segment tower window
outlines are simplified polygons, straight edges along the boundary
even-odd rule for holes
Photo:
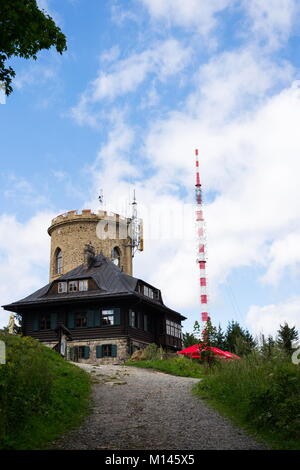
[[[58,248],[56,252],[55,259],[55,270],[56,274],[61,274],[62,272],[62,253],[61,249]]]
[[[112,254],[111,255],[113,263],[119,267],[120,267],[120,263],[121,253],[119,248],[118,247],[114,247],[112,250]]]

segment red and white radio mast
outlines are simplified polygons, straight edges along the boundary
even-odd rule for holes
[[[205,231],[203,211],[203,205],[201,185],[200,178],[198,149],[195,150],[196,164],[196,179],[195,188],[196,210],[196,229],[198,244],[196,261],[199,267],[200,302],[201,304],[201,318],[202,326],[201,330],[198,322],[195,322],[194,330],[199,332],[198,333],[202,332],[203,339],[205,339],[206,323],[210,318],[208,314],[208,298],[207,294],[206,257]]]

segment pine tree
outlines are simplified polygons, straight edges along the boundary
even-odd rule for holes
[[[278,330],[277,343],[282,349],[290,355],[292,354],[293,350],[292,342],[298,339],[298,331],[297,331],[295,326],[294,325],[291,329],[285,321],[284,325],[280,325],[280,329]]]
[[[256,346],[256,342],[253,337],[247,329],[243,329],[239,324],[239,323],[232,320],[232,321],[228,323],[227,329],[225,335],[224,346],[227,350],[240,356],[248,355]]]
[[[199,339],[197,339],[197,338],[194,334],[190,333],[183,333],[183,344],[184,348],[187,348],[191,346],[195,345],[199,343]]]
[[[266,340],[263,334],[262,337],[262,345],[260,350],[261,352],[265,358],[271,358],[275,347],[276,346],[276,342],[270,334]]]

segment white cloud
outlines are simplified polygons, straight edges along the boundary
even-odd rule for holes
[[[299,2],[296,0],[270,0],[263,2],[259,0],[243,0],[243,7],[245,8],[250,24],[250,30],[253,40],[263,41],[269,48],[273,49],[282,46],[287,40],[295,24],[297,16],[299,13]]]
[[[148,10],[149,14],[156,20],[162,20],[171,26],[172,24],[188,28],[194,27],[194,30],[204,35],[208,35],[217,23],[215,15],[235,3],[235,0],[211,0],[209,1],[203,0],[139,0]]]
[[[216,193],[215,200],[209,200],[205,209],[208,239],[208,273],[211,287],[210,292],[214,298],[219,284],[224,282],[233,269],[243,266],[258,266],[264,269],[270,282],[276,280],[272,274],[272,263],[276,265],[276,279],[281,277],[287,265],[275,259],[276,243],[288,235],[290,227],[294,226],[295,240],[300,234],[300,209],[296,201],[300,200],[300,187],[298,183],[300,146],[298,137],[298,123],[300,119],[300,91],[297,84],[286,86],[294,73],[288,64],[282,68],[258,55],[255,61],[254,50],[246,49],[235,53],[222,54],[199,71],[199,89],[188,97],[186,108],[181,112],[172,112],[162,120],[153,123],[144,142],[143,155],[149,160],[137,166],[130,159],[130,149],[136,138],[132,129],[120,122],[111,133],[108,141],[99,154],[93,177],[97,187],[103,187],[102,181],[112,204],[128,192],[128,181],[136,186],[139,198],[146,207],[158,205],[167,218],[170,208],[182,203],[182,196],[175,191],[180,187],[189,190],[188,203],[193,201],[194,169],[194,147],[200,147],[201,172],[205,194],[210,190]],[[196,309],[198,305],[195,254],[192,238],[194,234],[193,218],[189,218],[184,241],[173,238],[158,241],[151,238],[145,240],[145,253],[136,259],[137,273],[162,289],[166,303],[176,309]],[[142,172],[147,164],[156,172],[144,181]],[[141,210],[147,226],[150,222],[149,212]],[[249,95],[254,104],[244,111]],[[286,263],[296,263],[292,256],[285,258]],[[283,91],[275,93],[275,89],[284,87]],[[155,223],[159,223],[157,217],[151,216]],[[195,111],[191,112],[193,102]]]
[[[163,213],[168,221],[170,208],[179,207],[184,196],[189,203],[193,201],[194,170],[194,148],[199,146],[204,195],[213,191],[214,199],[209,198],[205,209],[208,239],[208,272],[213,300],[218,287],[236,267],[258,267],[265,272],[263,280],[272,283],[278,282],[287,270],[297,269],[299,261],[297,242],[300,237],[300,209],[297,202],[300,198],[300,187],[298,183],[300,143],[298,137],[298,124],[300,120],[300,91],[297,83],[291,85],[297,73],[292,65],[270,55],[271,49],[288,35],[292,28],[286,8],[292,5],[290,1],[284,4],[284,19],[278,21],[275,11],[266,16],[265,30],[254,7],[257,3],[253,0],[247,11],[252,27],[249,42],[243,47],[213,56],[206,64],[199,66],[193,78],[194,88],[179,111],[175,110],[152,122],[142,143],[138,142],[143,138],[127,125],[125,115],[118,119],[114,116],[108,141],[102,146],[92,170],[93,190],[103,187],[113,209],[122,211],[120,200],[128,191],[128,187],[135,185],[139,200],[144,202],[139,214],[144,217],[146,227],[155,224],[161,226],[167,222],[157,213]],[[74,108],[82,122],[97,119],[89,110],[90,103],[113,100],[120,96],[134,91],[150,77],[144,95],[149,93],[142,106],[150,105],[154,80],[164,80],[171,75],[177,77],[192,55],[177,42],[166,41],[113,63],[94,80],[91,90],[81,96],[82,109]],[[162,289],[165,302],[175,309],[199,309],[194,245],[192,239],[194,232],[194,223],[192,215],[188,218],[184,240],[175,236],[158,240],[146,234],[145,252],[135,259],[136,274],[148,280]],[[185,2],[142,0],[154,19],[166,20],[173,24],[196,29],[205,34],[215,26],[215,13],[236,2],[200,2],[189,1]],[[137,145],[144,157],[137,164],[130,155],[133,145]],[[253,34],[255,30],[259,40],[268,35],[268,48],[259,48]],[[149,212],[149,207],[160,209],[154,215]],[[178,58],[177,50],[182,51],[184,60]],[[90,205],[96,205],[95,199],[91,199]],[[158,96],[154,93],[154,104]]]
[[[280,88],[290,83],[295,69],[287,62],[276,63],[255,47],[246,47],[214,56],[209,62],[200,67],[198,72],[195,77],[196,91],[189,96],[189,108],[192,113],[202,117],[204,119],[210,119],[214,122],[234,117],[236,113],[249,113],[253,107],[261,105],[268,92],[273,91],[274,88]],[[218,109],[218,115],[213,111]]]
[[[187,0],[183,1],[179,0],[137,0],[146,7],[152,19],[156,21],[161,21],[170,26],[174,25],[188,28],[189,32],[195,32],[199,33],[213,41],[213,31],[219,23],[218,14],[229,9],[237,9],[240,15],[244,15],[239,22],[240,27],[235,32],[236,35],[245,37],[253,43],[259,42],[261,47],[263,46],[270,50],[275,49],[281,46],[287,41],[289,36],[292,32],[299,14],[299,4],[298,0],[269,0],[265,1],[257,0],[243,0],[239,2],[235,0]]]
[[[14,80],[14,85],[17,89],[21,89],[25,86],[32,85],[40,85],[53,80],[57,75],[57,67],[50,65],[42,65],[34,63],[28,66],[28,65],[16,75],[16,77]]]
[[[100,57],[100,60],[104,62],[112,62],[116,61],[119,57],[121,51],[118,45],[114,45],[116,46],[112,46],[110,49],[103,52]]]
[[[92,104],[104,100],[112,101],[118,97],[133,92],[148,78],[153,75],[156,79],[162,82],[177,74],[185,68],[191,57],[191,49],[188,47],[183,47],[177,40],[170,39],[165,41],[157,43],[150,48],[140,53],[134,53],[125,59],[120,59],[111,63],[109,71],[105,72],[102,68],[98,75],[89,85],[81,96],[78,104],[72,108],[71,113],[74,119],[80,124],[85,123],[95,127],[99,116],[91,108]]]
[[[251,306],[246,316],[246,323],[253,333],[259,336],[262,333],[266,335],[270,334],[275,337],[280,325],[282,325],[286,322],[291,327],[296,326],[296,329],[300,330],[300,296],[292,298],[278,304],[273,304],[262,306],[256,306],[258,305]]]
[[[294,224],[298,225],[298,229],[291,233],[287,233],[281,238],[274,241],[271,246],[268,255],[268,268],[265,274],[262,278],[263,281],[270,284],[278,284],[281,279],[284,278],[285,274],[299,275],[300,263],[300,224],[297,224],[297,220],[294,220]],[[295,218],[300,216],[299,212]]]
[[[209,189],[217,192],[215,200],[207,205],[206,212],[209,246],[209,268],[214,280],[220,282],[235,267],[257,265],[265,266],[268,270],[271,260],[276,260],[276,243],[287,236],[293,226],[296,238],[300,233],[300,209],[297,202],[300,198],[300,187],[298,182],[300,145],[298,137],[298,123],[300,119],[300,91],[295,85],[268,99],[257,111],[243,117],[239,116],[229,124],[212,125],[212,115],[208,116],[209,125],[201,119],[192,119],[186,114],[172,114],[170,119],[156,124],[146,143],[146,152],[159,170],[161,185],[170,180],[176,183],[192,188],[193,184],[193,147],[200,145],[201,169],[205,194]],[[276,261],[276,269],[277,277],[283,274],[283,264]],[[296,263],[297,255],[293,261],[292,255],[285,257],[285,263]]]
[[[138,22],[140,18],[138,18],[140,17],[128,8],[123,8],[116,4],[111,6],[111,11],[112,21],[118,25],[122,25],[124,22],[129,21]]]
[[[24,205],[33,206],[38,206],[45,205],[49,204],[47,197],[39,192],[28,180],[22,177],[16,176],[13,172],[8,174],[3,174],[2,177],[3,181],[2,186],[3,195],[8,201]]]
[[[133,54],[126,59],[117,61],[113,64],[110,72],[106,73],[101,71],[97,78],[92,83],[92,101],[98,101],[106,98],[112,100],[118,96],[134,91],[147,77],[150,73],[154,73],[161,81],[165,80],[168,76],[176,74],[184,68],[190,58],[190,49],[182,47],[178,41],[170,39],[138,54]]]
[[[48,227],[55,214],[48,212],[40,212],[24,223],[19,222],[13,215],[2,214],[0,217],[0,255],[1,259],[0,274],[0,289],[1,305],[15,301],[28,295],[48,282],[48,272],[50,248],[50,238],[47,232]],[[9,317],[9,312],[2,310],[0,320],[0,327],[6,325]]]

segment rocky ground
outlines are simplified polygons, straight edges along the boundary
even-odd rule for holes
[[[91,373],[95,378],[93,393],[93,411],[80,428],[70,432],[54,443],[53,448],[58,449],[83,449],[94,450],[98,449],[115,450],[156,449],[169,450],[228,449],[233,450],[260,449],[264,448],[211,409],[203,402],[190,394],[193,384],[200,379],[173,376],[150,370],[131,367],[111,365],[94,366],[80,364],[80,366]]]

